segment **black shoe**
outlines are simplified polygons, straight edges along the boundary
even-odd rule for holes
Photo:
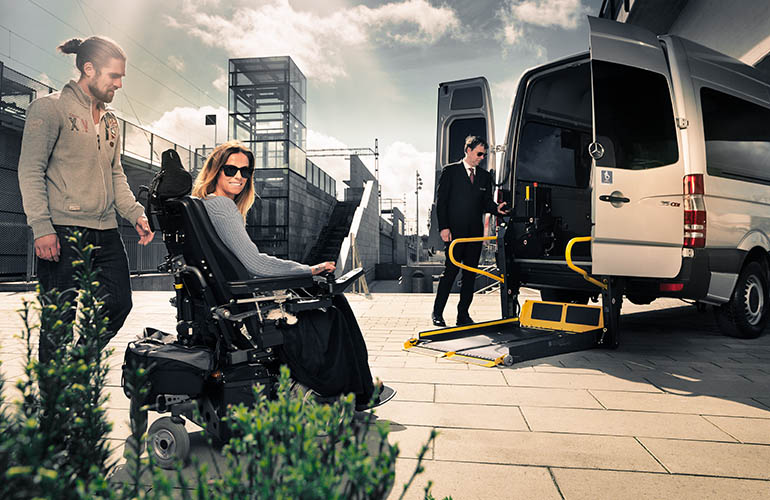
[[[375,387],[375,391],[379,391],[378,396],[368,403],[360,403],[355,405],[355,410],[360,412],[380,406],[391,400],[396,394],[396,390],[383,384],[379,387]]]
[[[464,315],[466,316],[458,316],[456,324],[458,325],[456,326],[462,326],[472,324],[473,322],[472,318],[468,315]]]
[[[432,313],[432,322],[434,326],[443,327],[447,326],[441,314],[437,314],[436,312]]]

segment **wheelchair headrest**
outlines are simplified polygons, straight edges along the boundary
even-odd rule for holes
[[[150,200],[155,200],[162,201],[187,195],[191,193],[192,185],[192,177],[190,173],[184,169],[178,154],[174,149],[168,149],[162,153],[161,169],[153,179],[150,191]]]

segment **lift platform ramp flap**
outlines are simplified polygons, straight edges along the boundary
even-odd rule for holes
[[[598,306],[539,301],[526,301],[522,308],[519,318],[511,318],[420,332],[417,337],[404,343],[404,349],[427,355],[489,367],[501,365],[510,366],[516,363],[554,355],[594,348],[599,345],[605,332],[602,308]]]

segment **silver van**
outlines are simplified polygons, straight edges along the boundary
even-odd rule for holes
[[[572,237],[591,236],[590,243],[575,244],[571,253],[573,263],[598,277],[615,280],[629,301],[642,305],[660,297],[676,297],[713,305],[720,328],[729,335],[746,339],[760,335],[767,323],[770,234],[770,78],[735,59],[677,36],[658,36],[637,26],[590,17],[590,52],[533,68],[521,76],[511,109],[505,145],[489,148],[504,155],[497,176],[499,200],[506,200],[514,207],[505,235],[505,258],[509,281],[540,290],[544,300],[585,302],[600,290],[567,267],[565,250]],[[484,77],[440,84],[437,144],[437,176],[442,165],[461,158],[463,137],[472,133],[494,139],[489,87]]]

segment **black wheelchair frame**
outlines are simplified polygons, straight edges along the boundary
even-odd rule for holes
[[[189,436],[184,427],[185,418],[203,427],[215,438],[225,442],[230,433],[222,421],[229,405],[254,403],[253,385],[260,383],[269,397],[274,391],[280,364],[276,350],[283,342],[283,331],[297,321],[296,314],[302,311],[330,307],[333,295],[342,293],[364,273],[362,269],[356,269],[335,280],[333,275],[274,278],[242,279],[250,274],[219,238],[207,214],[202,200],[188,196],[161,200],[150,191],[148,214],[153,228],[161,233],[169,254],[158,270],[173,274],[175,294],[171,301],[177,312],[176,336],[145,327],[142,338],[129,344],[123,366],[123,389],[130,402],[130,417],[132,432],[144,433],[147,429],[148,411],[171,414],[155,421],[148,432],[151,451],[161,467],[172,468],[176,460],[185,460],[189,452]],[[131,386],[138,368],[146,369],[145,392]]]

